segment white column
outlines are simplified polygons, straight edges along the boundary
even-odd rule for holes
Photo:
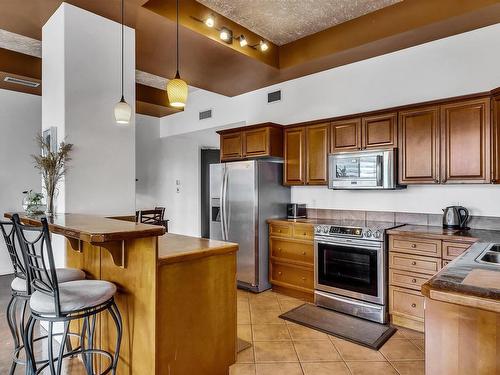
[[[121,96],[121,24],[66,3],[62,4],[42,28],[42,75],[43,79],[42,100],[42,128],[57,127],[59,143],[64,139],[74,145],[70,167],[64,181],[59,187],[59,194],[56,204],[56,213],[84,213],[108,215],[119,214],[132,214],[135,210],[135,30],[125,26],[124,41],[124,96],[132,108],[131,123],[127,126],[115,124],[113,108]]]

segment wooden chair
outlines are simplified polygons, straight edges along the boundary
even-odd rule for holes
[[[168,232],[168,224],[169,220],[164,218],[165,212],[165,207],[157,206],[159,207],[155,207],[155,210],[161,210],[161,218],[162,224],[165,228],[166,232]]]

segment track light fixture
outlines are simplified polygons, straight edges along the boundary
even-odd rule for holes
[[[222,27],[220,31],[220,39],[229,44],[231,44],[233,40],[233,34],[231,30],[225,27]]]
[[[212,15],[211,15],[207,17],[204,22],[206,26],[210,28],[214,27],[215,23],[215,17]]]
[[[262,52],[266,52],[270,47],[268,42],[264,40],[260,40],[260,42],[256,44],[250,44],[244,35],[242,34],[238,37],[233,37],[233,31],[225,26],[218,28],[216,25],[215,18],[216,18],[214,14],[211,14],[204,19],[200,19],[194,16],[189,16],[194,20],[201,23],[210,28],[213,28],[219,32],[219,38],[223,41],[228,44],[233,44],[233,39],[238,41],[241,48],[248,47]]]
[[[241,47],[244,47],[248,45],[248,43],[245,37],[243,36],[245,35],[241,35],[239,38],[239,43]]]

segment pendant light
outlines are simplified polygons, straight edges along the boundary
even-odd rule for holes
[[[115,105],[114,112],[116,123],[121,124],[129,124],[131,116],[132,111],[130,105],[125,101],[123,92],[124,90],[123,85],[124,87],[124,0],[121,0],[121,98],[119,102]]]
[[[188,86],[186,82],[180,78],[179,69],[179,0],[177,0],[176,3],[177,11],[176,28],[176,66],[177,68],[175,78],[171,80],[167,83],[167,93],[170,105],[171,106],[177,108],[184,108],[187,101],[188,93]]]

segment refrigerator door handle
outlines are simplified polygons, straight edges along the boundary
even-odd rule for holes
[[[224,213],[225,207],[224,208],[225,199],[224,195],[225,191],[224,187],[225,175],[226,171],[224,167],[223,169],[223,173],[221,181],[220,192],[220,217],[222,237],[222,240],[226,240],[225,235],[225,227],[224,229],[225,221],[225,211]]]
[[[230,202],[228,202],[227,195],[228,186],[229,182],[229,173],[230,172],[226,171],[225,179],[225,183],[224,200],[225,200],[224,204],[225,210],[224,214],[225,222],[224,229],[225,227],[225,233],[226,241],[229,241],[229,226],[231,213],[230,206]]]
[[[221,205],[222,209],[223,207],[221,219],[222,232],[222,236],[224,241],[228,241],[228,230],[227,226],[228,224],[227,201],[227,191],[228,175],[228,171],[225,167],[222,182]]]

